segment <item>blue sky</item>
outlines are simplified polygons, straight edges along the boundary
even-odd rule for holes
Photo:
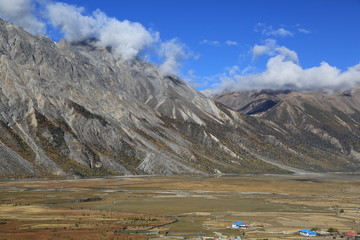
[[[96,1],[81,0],[75,1],[62,1],[70,6],[83,7],[80,12],[84,16],[93,16],[97,8],[110,18],[115,18],[120,22],[125,20],[138,23],[152,35],[152,39],[145,40],[147,47],[151,41],[152,47],[136,53],[160,65],[169,58],[176,62],[167,62],[172,71],[191,83],[196,89],[217,88],[236,88],[240,89],[265,88],[293,88],[303,90],[330,88],[345,88],[350,87],[360,80],[360,4],[360,0],[254,0],[250,1],[232,0],[200,0],[196,1],[184,0],[152,0],[112,1],[108,0]],[[64,35],[59,22],[50,24],[49,15],[44,17],[43,5],[57,3],[56,1],[36,0],[0,0],[0,16],[16,22],[17,14],[9,15],[1,11],[1,7],[18,1],[30,3],[31,12],[38,20],[46,25],[43,31],[55,40]],[[168,52],[154,54],[155,50],[169,42],[172,44],[169,49],[177,51],[176,58]]]

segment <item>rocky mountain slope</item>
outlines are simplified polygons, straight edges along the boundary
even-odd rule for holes
[[[283,137],[276,140],[281,144],[301,154],[307,155],[311,154],[318,161],[323,161],[327,159],[335,162],[339,159],[344,159],[344,164],[352,167],[355,172],[359,169],[360,161],[358,161],[360,148],[360,85],[348,91],[327,92],[312,92],[304,93],[293,91],[280,91],[262,90],[238,92],[228,92],[213,96],[218,101],[237,111],[257,118],[265,121],[279,131]]]
[[[335,148],[318,159],[316,149],[307,153],[305,144],[301,149],[287,145],[289,141],[286,130],[281,128],[273,122],[252,117],[235,111],[206,97],[190,87],[183,81],[175,76],[163,75],[157,67],[138,59],[125,62],[114,56],[109,48],[94,47],[93,39],[78,43],[70,43],[63,41],[56,43],[45,37],[33,36],[13,24],[0,20],[0,176],[5,177],[27,177],[86,176],[128,174],[163,174],[266,173],[317,171],[352,171],[358,164],[357,147],[353,147],[350,152]]]

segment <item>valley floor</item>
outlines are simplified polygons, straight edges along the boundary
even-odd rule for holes
[[[297,233],[300,229],[317,227],[324,231],[334,227],[341,232],[360,232],[360,179],[358,175],[325,174],[321,175],[259,175],[211,177],[182,176],[166,177],[121,177],[67,180],[0,180],[0,239],[158,239],[162,238],[171,239],[197,238],[200,236],[224,239],[241,237],[243,239],[304,239]],[[239,221],[247,223],[247,229],[231,229],[231,223]]]

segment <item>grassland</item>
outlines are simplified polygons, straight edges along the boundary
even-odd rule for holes
[[[119,177],[69,180],[17,180],[0,182],[0,239],[142,239],[164,237],[184,236],[191,238],[199,235],[214,236],[222,235],[231,236],[241,236],[245,233],[247,239],[267,238],[272,239],[300,239],[296,233],[299,229],[316,227],[326,230],[332,226],[342,232],[351,231],[360,231],[360,213],[357,209],[360,205],[360,178],[355,175],[348,176],[340,175],[307,176],[273,175],[273,176],[195,177]],[[233,221],[245,221],[250,227],[245,231],[228,228]]]

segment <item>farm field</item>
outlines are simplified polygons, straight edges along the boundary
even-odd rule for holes
[[[360,178],[356,175],[255,175],[211,177],[180,176],[168,177],[121,177],[63,180],[0,180],[0,239],[124,239],[195,238],[200,235],[221,238],[241,236],[246,239],[303,239],[297,233],[300,229],[317,227],[325,231],[329,228],[335,228],[342,232],[360,232],[360,200]],[[247,223],[249,229],[243,230],[229,228],[232,222],[241,221]]]

